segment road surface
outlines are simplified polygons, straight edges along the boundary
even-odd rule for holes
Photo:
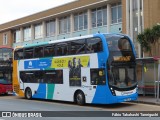
[[[110,112],[116,113],[118,114],[114,114],[114,116],[118,115],[119,112],[121,115],[123,112],[125,113],[129,111],[133,112],[134,110],[135,112],[135,113],[139,114],[139,111],[145,111],[151,113],[153,112],[151,111],[159,111],[160,114],[160,106],[154,105],[143,104],[137,103],[130,103],[132,102],[127,103],[123,103],[111,105],[93,105],[87,104],[84,106],[79,106],[73,103],[68,102],[64,102],[49,100],[39,100],[35,99],[31,100],[27,100],[21,97],[14,96],[10,95],[6,96],[2,95],[0,97],[0,111],[3,112],[9,111],[14,112],[20,112],[23,118],[20,118],[16,116],[18,114],[13,115],[12,118],[2,117],[0,120],[11,120],[26,119],[33,120],[31,119],[46,120],[50,120],[54,118],[54,120],[59,120],[64,119],[64,120],[68,119],[71,120],[75,120],[75,116],[76,118],[76,120],[82,120],[82,118],[88,120],[106,120],[106,117],[98,117],[95,115],[100,116],[99,112],[100,113],[106,113],[106,116],[107,116],[108,113],[108,111],[110,116],[111,114]],[[24,116],[27,114],[28,117],[28,113],[25,113],[27,110],[27,112],[32,111],[36,111],[35,115],[39,115],[43,113],[43,112],[47,114],[53,116],[57,116],[55,117],[43,117],[39,116],[39,118],[25,118]],[[124,120],[123,116],[124,118],[123,114],[122,117],[117,116],[118,117],[107,117],[107,119],[113,119],[113,120],[118,118],[118,120]],[[145,119],[143,118],[145,117],[137,117],[136,120],[140,119],[141,120]],[[131,120],[133,119],[135,120],[135,117],[129,117],[129,118],[125,118]],[[158,119],[157,117],[151,118],[147,117],[147,119]],[[87,114],[89,117],[84,116]],[[94,111],[95,112],[90,112],[90,111]],[[68,117],[63,117],[66,116]],[[93,114],[93,118],[92,116]]]

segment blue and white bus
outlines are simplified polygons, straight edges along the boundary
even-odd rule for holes
[[[98,34],[83,36],[60,40],[56,40],[47,42],[28,45],[21,46],[14,49],[13,72],[13,87],[16,94],[20,96],[24,96],[28,99],[34,98],[67,101],[75,102],[80,105],[85,103],[98,104],[110,104],[123,102],[128,101],[136,100],[138,95],[137,94],[136,67],[136,55],[134,47],[132,42],[128,36],[121,34],[102,34],[100,33]]]

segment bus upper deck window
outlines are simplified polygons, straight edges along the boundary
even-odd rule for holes
[[[43,57],[43,47],[37,47],[35,48],[34,57],[40,58],[38,57]]]
[[[25,48],[25,53],[24,56],[25,54],[24,58],[26,59],[33,58],[33,48],[28,48],[26,50]]]
[[[44,49],[44,57],[51,57],[55,56],[55,50],[53,45],[47,45],[49,46],[45,46]]]
[[[93,52],[97,53],[95,52],[101,52],[103,50],[102,46],[102,42],[100,38],[96,37],[97,38],[91,38],[87,39],[87,44],[86,49],[87,47],[87,53],[95,53]]]
[[[69,44],[67,43],[60,43],[56,45],[57,47],[57,56],[68,55],[69,53],[69,49],[68,48]]]
[[[16,60],[23,59],[23,49],[21,50],[17,50],[15,53],[15,58]]]

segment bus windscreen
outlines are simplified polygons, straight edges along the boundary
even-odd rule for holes
[[[128,38],[124,36],[108,36],[107,35],[106,40],[108,44],[109,56],[107,63],[108,61],[108,75],[109,85],[120,89],[133,87],[134,86],[136,85],[136,70],[135,57],[132,48],[131,44]]]

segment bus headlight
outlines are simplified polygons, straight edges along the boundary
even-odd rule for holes
[[[116,95],[114,90],[112,89],[114,88],[110,88],[111,91],[113,96],[115,96]]]

